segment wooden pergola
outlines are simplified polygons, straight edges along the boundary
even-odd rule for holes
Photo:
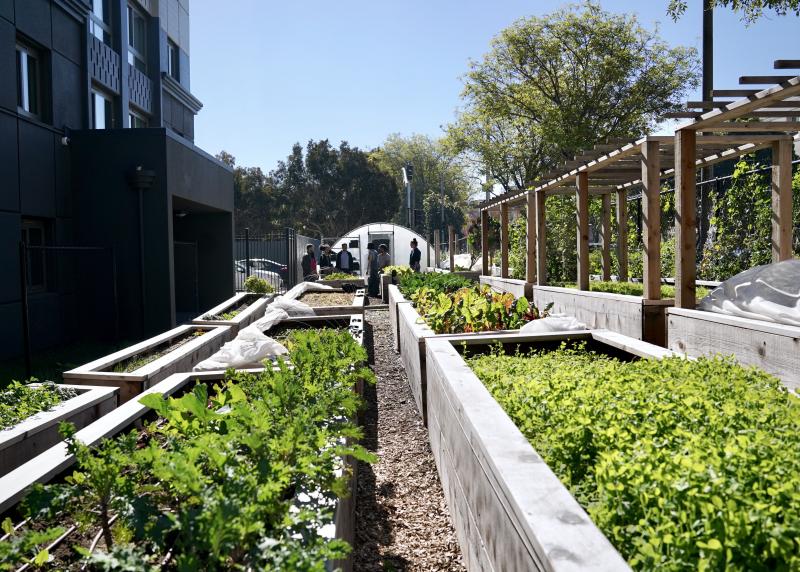
[[[576,194],[578,267],[577,278],[579,290],[589,290],[589,196],[600,195],[602,200],[601,235],[602,278],[608,280],[611,274],[611,198],[614,194],[618,233],[619,280],[628,280],[627,245],[627,191],[640,186],[642,201],[642,230],[644,246],[644,299],[660,299],[660,188],[663,177],[675,177],[676,201],[676,306],[695,307],[696,174],[698,169],[770,147],[773,154],[773,223],[772,228],[773,260],[778,261],[791,257],[791,169],[792,133],[800,131],[800,121],[786,119],[800,117],[800,77],[776,77],[740,78],[742,82],[775,80],[783,83],[765,90],[716,90],[714,96],[728,97],[738,95],[746,98],[735,102],[688,102],[688,108],[714,109],[707,113],[687,111],[668,115],[694,118],[691,123],[679,127],[674,136],[647,136],[632,142],[610,141],[578,156],[558,169],[546,174],[536,188],[505,194],[481,204],[483,275],[489,272],[488,235],[489,215],[499,213],[501,232],[501,276],[508,279],[509,208],[525,208],[528,220],[526,282],[546,286],[546,247],[545,196]],[[800,61],[777,61],[776,65],[800,67]]]

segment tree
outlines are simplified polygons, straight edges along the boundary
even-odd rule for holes
[[[388,137],[380,147],[371,153],[371,157],[384,173],[394,178],[399,188],[404,189],[401,170],[406,164],[411,164],[414,168],[412,184],[415,196],[415,209],[422,212],[422,217],[417,219],[413,229],[428,237],[432,231],[452,225],[460,229],[464,225],[466,204],[469,197],[474,188],[474,182],[464,164],[451,154],[442,143],[423,135],[404,137],[396,133]],[[395,223],[407,225],[407,207],[403,190],[402,199],[393,217]],[[444,190],[444,223],[441,219],[442,189]]]
[[[465,105],[456,123],[448,129],[449,146],[482,163],[487,173],[507,190],[530,187],[544,172],[573,157],[577,150],[591,147],[604,139],[616,137],[633,138],[650,130],[664,113],[678,108],[684,95],[697,85],[698,57],[695,49],[668,46],[657,34],[642,28],[635,16],[604,12],[596,2],[588,1],[578,5],[570,5],[547,16],[522,19],[501,32],[482,61],[471,63],[462,95]]]
[[[713,7],[720,6],[732,9],[733,11],[742,13],[742,18],[745,22],[752,23],[763,15],[766,10],[774,10],[777,14],[782,16],[791,13],[800,16],[800,0],[712,0]],[[678,20],[686,10],[687,6],[687,0],[670,0],[668,5],[667,12],[674,20]]]
[[[258,167],[247,167],[237,166],[234,157],[225,151],[221,151],[216,157],[222,162],[233,169],[234,181],[234,219],[238,229],[249,228],[253,233],[264,234],[284,227],[275,208],[275,197],[270,178]]]
[[[280,161],[276,169],[269,176],[275,195],[274,208],[284,225],[293,227],[300,233],[324,237],[340,237],[349,230],[366,223],[385,220],[397,211],[399,200],[399,191],[395,180],[384,172],[368,154],[343,141],[338,148],[333,147],[328,140],[311,141],[306,145],[305,156],[301,146],[296,143],[286,161]]]

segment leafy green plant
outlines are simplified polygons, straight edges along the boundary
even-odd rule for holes
[[[408,298],[416,291],[422,288],[427,288],[438,293],[452,293],[462,288],[474,285],[475,281],[469,278],[459,275],[448,273],[413,273],[407,274],[401,277],[399,285],[399,289],[404,296]]]
[[[0,393],[0,430],[6,429],[37,413],[49,410],[60,403],[77,395],[75,390],[57,385],[51,382],[44,382],[36,386],[30,385],[38,381],[32,377],[27,383],[12,381],[10,385]]]
[[[643,283],[630,282],[598,281],[590,281],[590,291],[611,293],[636,296],[643,296]],[[662,284],[660,288],[662,299],[671,299],[675,297],[675,286],[672,285]],[[698,300],[706,296],[711,291],[706,287],[696,286],[696,294]],[[570,288],[577,288],[577,284],[569,283],[563,286]]]
[[[0,555],[38,566],[48,560],[42,545],[68,522],[77,525],[79,539],[95,537],[103,541],[92,548],[85,541],[73,547],[72,555],[62,550],[49,568],[71,569],[85,562],[90,569],[119,570],[324,570],[326,561],[343,557],[349,549],[346,543],[322,537],[320,528],[333,522],[334,500],[347,494],[348,471],[342,457],[349,456],[372,463],[375,459],[358,444],[362,431],[352,422],[363,401],[352,389],[358,382],[375,382],[372,373],[364,366],[367,352],[344,331],[318,330],[291,332],[289,363],[281,361],[259,374],[228,371],[224,381],[211,389],[202,382],[180,397],[166,399],[154,394],[140,400],[158,414],[158,420],[142,429],[104,442],[92,449],[75,440],[73,429],[64,432],[70,450],[77,456],[77,468],[63,483],[35,487],[20,509],[31,522],[16,530],[5,522],[6,538],[0,542]]]
[[[323,278],[323,281],[346,280],[358,280],[358,277],[354,276],[355,275],[339,272],[334,272],[334,273],[327,275]]]
[[[494,292],[489,286],[475,286],[462,288],[451,294],[440,292],[424,286],[411,295],[411,300],[424,321],[438,334],[447,333],[465,333],[517,329],[529,321],[544,317],[548,314],[551,304],[542,312],[531,302],[524,298],[515,298],[513,294]]]
[[[391,265],[383,268],[383,274],[390,275],[394,272],[398,279],[402,278],[403,276],[412,274],[413,272],[410,266],[404,265]]]
[[[274,293],[275,291],[274,287],[266,281],[266,280],[255,275],[250,275],[244,282],[244,287],[247,292],[262,294]]]
[[[221,316],[223,320],[231,320],[235,318],[241,312],[238,310],[234,310],[234,311],[222,313]]]
[[[547,463],[636,570],[797,570],[800,566],[800,438],[800,402],[774,378],[756,368],[744,368],[725,358],[689,360],[675,358],[626,362],[578,348],[563,347],[556,351],[534,351],[527,355],[493,355],[468,358],[470,366]]]

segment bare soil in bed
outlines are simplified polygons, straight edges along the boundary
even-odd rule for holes
[[[461,555],[429,443],[427,431],[417,413],[405,373],[398,356],[392,349],[392,339],[387,310],[366,310],[365,343],[370,355],[370,362],[378,380],[377,385],[364,388],[367,407],[364,416],[365,446],[380,458],[375,465],[359,464],[357,501],[356,540],[353,553],[354,571],[462,571]]]
[[[355,297],[353,293],[337,292],[311,292],[305,294],[299,298],[300,301],[312,307],[337,306],[351,306]]]

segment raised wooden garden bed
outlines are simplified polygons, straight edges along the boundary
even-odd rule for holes
[[[329,316],[351,314],[359,314],[363,316],[364,308],[367,303],[367,297],[364,289],[360,289],[353,293],[345,292],[341,289],[309,292],[301,296],[298,300],[312,307],[316,316]]]
[[[363,315],[349,314],[341,315],[317,316],[307,316],[290,317],[263,333],[280,341],[287,336],[290,331],[301,329],[321,329],[325,328],[338,329],[347,329],[351,334],[356,342],[363,346],[364,340],[364,320]]]
[[[156,383],[175,373],[191,371],[193,366],[215,353],[230,336],[230,328],[226,326],[203,326],[186,324],[144,341],[88,363],[63,374],[64,380],[81,385],[95,385],[120,388],[119,401],[125,403]]]
[[[4,475],[60,441],[58,426],[61,421],[70,422],[80,429],[88,425],[117,407],[119,389],[112,387],[102,387],[63,384],[59,387],[73,390],[77,395],[58,404],[48,410],[37,413],[15,425],[0,432],[0,476]]]
[[[792,326],[699,310],[668,308],[669,334],[669,349],[693,357],[716,355],[733,355],[739,363],[758,367],[778,377],[787,388],[797,393],[800,388],[800,327]]]
[[[607,329],[633,338],[662,346],[667,346],[666,308],[674,306],[674,299],[646,300],[642,297],[603,292],[585,291],[569,288],[546,286],[533,286],[534,303],[542,309],[552,302],[552,312],[572,315],[592,329]]]
[[[659,358],[673,353],[661,348],[609,331],[500,336],[487,334],[427,339],[427,364],[428,428],[431,445],[467,570],[536,570],[559,571],[596,570],[630,570],[629,566],[537,453],[460,355],[459,350],[465,343],[470,351],[487,350],[501,339],[505,348],[554,347],[567,340],[586,340],[591,348],[619,356]]]
[[[263,316],[267,306],[274,297],[273,293],[266,295],[242,292],[237,294],[194,319],[191,323],[198,325],[229,326],[229,336],[227,341],[234,338],[239,330],[246,327],[256,320]]]
[[[333,288],[340,289],[344,287],[344,286],[353,287],[357,289],[363,289],[365,286],[365,279],[360,277],[355,277],[350,279],[320,280],[319,283]]]
[[[389,284],[388,290],[389,320],[393,338],[393,347],[396,352],[400,352],[400,341],[399,322],[398,309],[401,304],[406,305],[411,303],[410,300],[407,300],[400,291],[397,285]]]
[[[532,291],[533,285],[523,280],[480,275],[479,279],[481,284],[489,285],[494,291],[512,293],[516,298],[524,297],[530,300],[532,299]]]

